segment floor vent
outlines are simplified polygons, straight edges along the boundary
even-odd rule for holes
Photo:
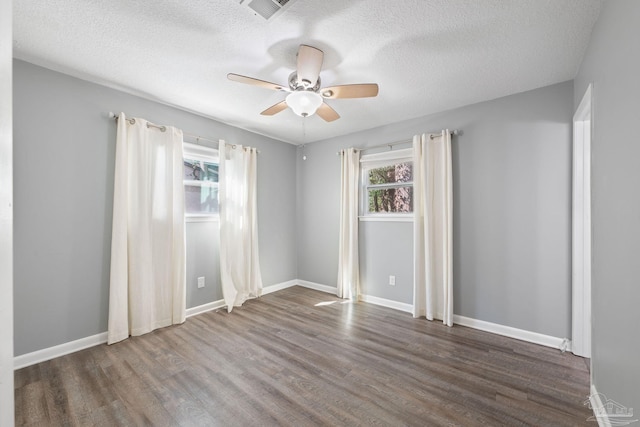
[[[271,19],[280,14],[285,8],[285,6],[288,6],[295,1],[293,0],[241,0],[239,4],[243,4],[251,10],[252,10],[255,15],[260,16],[266,20]]]

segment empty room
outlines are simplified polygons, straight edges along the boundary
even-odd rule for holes
[[[0,426],[311,426],[640,425],[640,280],[640,143],[632,128],[640,122],[640,2],[633,0],[418,0],[395,2],[376,0],[307,0],[145,1],[17,0],[0,3]]]

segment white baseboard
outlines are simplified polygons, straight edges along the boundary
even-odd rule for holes
[[[568,348],[565,339],[511,327],[480,320],[470,318],[454,314],[453,319],[454,324],[456,324],[520,340],[561,350],[570,351],[570,344]],[[405,312],[413,313],[413,305],[368,295],[361,295],[359,300],[369,303],[379,305]],[[298,280],[298,285],[312,289],[334,294],[334,296],[337,292],[337,288],[302,280]]]
[[[359,300],[365,302],[390,308],[406,312],[412,313],[413,309],[413,305],[368,295],[360,295]],[[337,288],[312,282],[302,280],[298,280],[297,284],[303,287],[337,295]]]
[[[289,281],[280,283],[272,285],[267,286],[262,289],[262,295],[264,295],[281,290],[294,286],[298,284],[298,280],[291,280]]]
[[[594,384],[592,384],[590,389],[591,393],[589,399],[594,416],[594,417],[597,422],[599,427],[613,427],[608,417],[608,414],[603,410],[605,402],[602,402],[601,395],[602,394],[598,393]]]
[[[198,306],[190,308],[186,310],[186,316],[187,318],[210,311],[216,310],[227,306],[224,300],[218,300]]]
[[[583,403],[589,406],[594,415],[590,417],[586,421],[597,421],[599,427],[610,427],[631,425],[636,423],[640,420],[633,415],[633,408],[629,408],[624,405],[609,398],[602,393],[598,392],[595,385],[591,383],[589,399]]]
[[[186,310],[186,318],[207,312],[219,309],[226,307],[226,304],[224,300],[218,300],[198,306],[190,308]],[[262,289],[261,295],[264,295],[294,286],[297,284],[297,280],[291,280],[289,281],[267,286]]]
[[[412,313],[413,311],[413,305],[390,300],[368,295],[360,295],[359,299],[361,301],[373,304],[390,308],[405,312]]]
[[[455,324],[469,327],[553,348],[562,349],[564,343],[563,339],[546,335],[461,316],[454,314],[453,319]],[[14,369],[19,369],[107,342],[107,331],[99,334],[18,356],[14,357]],[[336,295],[338,288],[302,280],[292,280],[264,287],[261,295],[264,295],[297,285],[307,288]],[[413,305],[368,295],[360,295],[361,301],[411,313],[413,309]],[[226,307],[224,300],[218,300],[192,308],[186,309],[186,318],[210,311]]]
[[[40,350],[14,357],[14,370],[20,369],[29,366],[82,350],[87,348],[106,343],[107,341],[107,331],[99,334],[87,337],[73,341]]]
[[[29,366],[59,357],[107,342],[107,331],[96,335],[83,338],[51,347],[14,357],[14,370],[20,369]],[[187,309],[186,314],[186,318],[210,311],[226,307],[224,300],[220,300]],[[293,286],[299,283],[296,279],[290,281],[273,285],[263,288],[263,295]]]
[[[562,350],[564,343],[564,339],[529,331],[484,321],[453,314],[453,323],[484,331],[537,344]]]
[[[297,285],[307,288],[316,290],[328,293],[335,295],[337,294],[337,288],[303,280],[297,280]]]

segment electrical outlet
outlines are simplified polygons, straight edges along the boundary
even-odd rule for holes
[[[395,286],[396,282],[396,280],[394,279],[396,279],[394,275],[390,275],[389,278],[389,285],[394,286]]]
[[[198,277],[197,280],[197,284],[198,288],[202,288],[205,287],[205,278],[204,276],[202,277]]]

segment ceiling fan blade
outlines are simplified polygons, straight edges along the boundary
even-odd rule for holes
[[[276,114],[286,109],[287,107],[286,101],[282,101],[278,103],[277,103],[263,111],[259,114],[264,115],[271,116]]]
[[[297,74],[298,84],[307,87],[313,87],[317,82],[322,65],[324,55],[322,51],[316,48],[306,45],[300,45],[297,56]]]
[[[328,122],[332,122],[340,117],[336,111],[331,107],[327,104],[323,102],[323,103],[318,109],[316,112],[321,118]]]
[[[334,86],[321,89],[320,94],[326,99],[362,98],[367,97],[373,97],[377,96],[379,89],[377,84],[374,83],[370,84],[355,84]]]
[[[249,77],[236,74],[230,73],[226,76],[230,80],[242,83],[262,87],[267,89],[276,90],[287,91],[287,89],[281,85]]]

